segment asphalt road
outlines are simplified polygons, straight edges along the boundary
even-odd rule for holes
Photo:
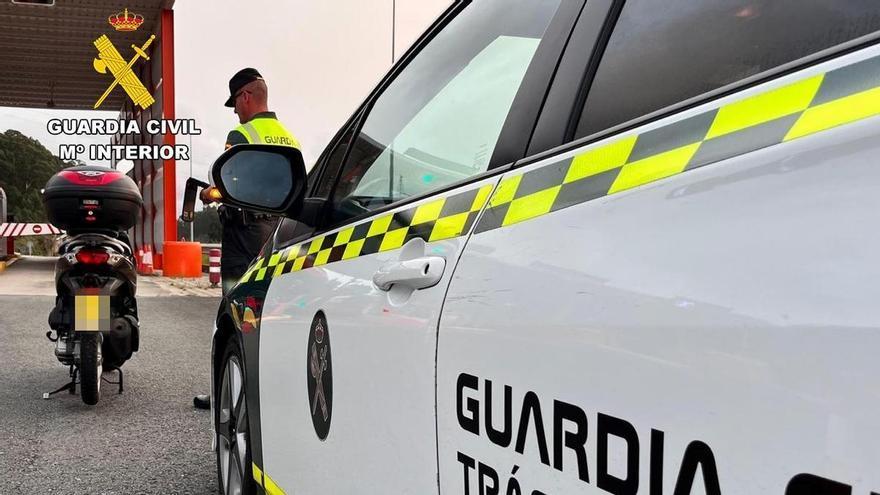
[[[216,494],[216,473],[211,443],[209,412],[192,408],[192,395],[208,390],[210,381],[208,366],[212,317],[216,313],[217,297],[161,296],[161,290],[139,299],[141,318],[141,349],[125,366],[125,392],[117,396],[115,385],[103,384],[100,404],[91,407],[83,404],[79,396],[64,392],[44,401],[41,393],[53,390],[68,381],[67,370],[53,356],[53,344],[46,339],[47,315],[55,300],[51,293],[52,260],[25,259],[0,274],[0,430],[0,494]],[[14,295],[17,286],[29,295]]]

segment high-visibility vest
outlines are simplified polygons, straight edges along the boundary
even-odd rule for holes
[[[252,119],[248,122],[237,127],[235,130],[244,135],[248,142],[252,144],[270,144],[291,146],[300,149],[300,144],[296,139],[277,119],[269,117],[260,117]]]

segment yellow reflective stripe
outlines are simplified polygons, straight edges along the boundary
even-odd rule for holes
[[[332,250],[332,248],[327,248],[329,249],[320,250],[315,258],[314,266],[319,266],[323,265],[327,263]]]
[[[347,244],[342,258],[344,260],[353,258],[359,256],[362,248],[365,242],[365,239],[360,239]]]
[[[335,241],[334,242],[333,247],[341,246],[348,243],[351,239],[351,237],[354,231],[354,227],[350,227],[343,230],[338,233]]]
[[[566,184],[623,166],[627,161],[634,147],[638,136],[633,135],[582,153],[574,158],[563,182]]]
[[[624,165],[608,192],[610,194],[635,187],[682,172],[702,143],[695,143]]]
[[[502,224],[506,226],[543,215],[549,212],[558,194],[561,189],[561,185],[553,187],[516,199],[511,202],[507,213]]]
[[[409,227],[403,227],[386,233],[379,248],[379,252],[396,249],[402,246],[406,238]]]
[[[411,224],[413,226],[437,220],[441,213],[446,200],[445,197],[422,205],[417,208]]]
[[[252,463],[252,471],[254,480],[256,481],[258,485],[262,487],[263,485],[263,473],[261,469],[254,463]]]
[[[467,212],[438,219],[433,228],[428,242],[447,239],[459,236],[463,233],[464,227],[470,214],[471,213]]]
[[[289,262],[295,260],[298,255],[301,248],[301,245],[298,244],[292,247],[291,247],[288,255],[286,261]]]
[[[361,223],[345,227],[335,233],[328,233],[259,258],[247,272],[255,277],[246,276],[242,282],[260,281],[305,269],[307,260],[311,268],[357,257],[398,249],[411,238],[418,237],[428,242],[461,236],[469,229],[492,194],[494,183],[485,183],[478,187],[473,187],[406,208],[395,210]],[[327,242],[328,236],[333,239],[332,248]]]
[[[249,122],[242,125],[238,128],[245,136],[248,142],[252,144],[261,142],[260,135],[252,123]]]
[[[508,203],[513,200],[523,175],[517,175],[502,180],[489,202],[490,208]]]
[[[805,110],[810,104],[817,92],[824,78],[824,73],[801,81],[729,104],[719,109],[714,121],[707,134],[706,139],[720,136]]]
[[[262,266],[266,258],[260,258],[257,263],[251,266],[242,277],[239,281],[243,283],[248,281],[250,277],[254,275]]]
[[[264,481],[264,489],[267,495],[285,495],[285,493],[268,475],[264,473],[263,475]]]
[[[493,186],[490,184],[480,188],[471,206],[470,211],[472,212],[476,212],[483,208],[487,201],[492,191]]]
[[[311,241],[307,254],[316,254],[320,249],[326,236],[321,236]]]
[[[382,217],[372,221],[370,225],[367,237],[371,237],[376,235],[383,234],[387,231],[393,218],[393,215],[387,215],[389,216]]]
[[[265,263],[266,259],[261,257],[256,264],[252,269],[252,272],[256,272],[255,281],[260,281],[264,279],[266,272],[266,268],[263,268],[263,264]]]
[[[807,109],[800,117],[785,137],[785,141],[791,140],[844,124],[863,119],[871,116],[880,113],[880,88],[874,88]]]
[[[282,253],[283,252],[278,252],[273,254],[270,258],[268,267],[273,267],[277,265],[281,257]]]
[[[276,266],[273,274],[273,278],[277,277],[283,274],[286,266],[286,263],[281,263]]]
[[[671,118],[644,131],[610,139],[573,156],[546,161],[535,167],[524,168],[502,178],[474,230],[476,235],[642,185],[793,139],[874,116],[880,116],[880,80],[877,76],[880,56],[873,56],[796,82],[774,87],[716,108],[707,105],[703,112],[676,119]]]
[[[303,256],[301,257],[300,257],[295,260],[292,268],[291,271],[297,271],[301,270],[307,257],[308,256]]]

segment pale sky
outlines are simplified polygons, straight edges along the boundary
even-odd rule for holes
[[[193,175],[206,180],[210,164],[223,151],[226,134],[238,124],[237,115],[222,105],[228,96],[228,80],[238,69],[255,66],[269,84],[269,106],[301,143],[306,163],[310,167],[332,137],[391,66],[392,0],[248,0],[214,0],[210,2],[177,0],[175,4],[176,108],[177,118],[194,118],[204,133],[192,137]],[[116,118],[117,112],[0,108],[0,133],[12,128],[38,140],[56,155],[60,144],[108,143],[107,137],[52,136],[45,130],[49,118]],[[398,57],[451,4],[451,0],[396,0],[396,53]],[[189,174],[189,163],[179,160],[177,178],[179,211],[184,183]],[[188,144],[189,136],[180,136],[177,143]]]

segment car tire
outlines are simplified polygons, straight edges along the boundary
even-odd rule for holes
[[[251,495],[256,493],[256,485],[252,475],[251,460],[251,446],[248,419],[248,410],[245,398],[245,385],[242,352],[236,340],[232,337],[225,349],[219,372],[215,378],[214,403],[214,420],[217,445],[217,471],[219,490],[222,495]]]
[[[91,332],[80,335],[80,363],[79,367],[81,400],[88,405],[96,405],[100,399],[100,390],[102,371],[102,366],[100,350],[100,334]]]

